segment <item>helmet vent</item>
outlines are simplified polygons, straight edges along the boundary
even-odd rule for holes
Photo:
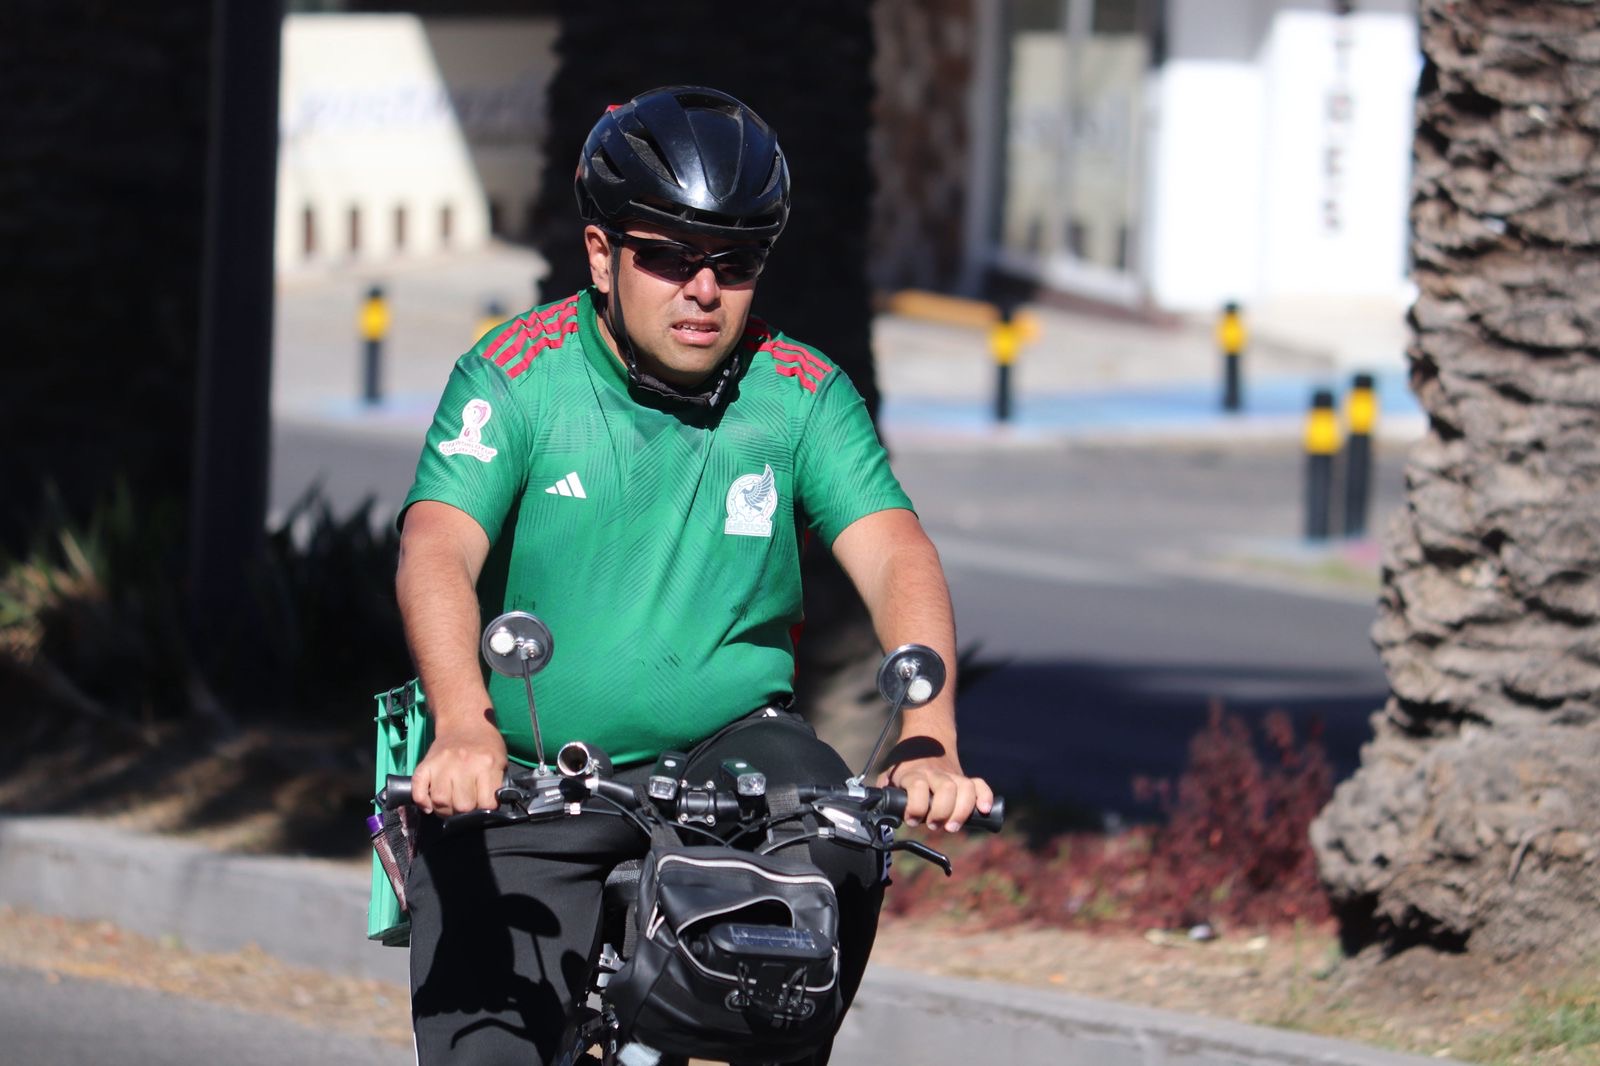
[[[667,164],[659,144],[645,131],[626,131],[624,135],[635,153],[637,159],[663,179],[674,184],[680,184],[679,180]]]
[[[593,154],[590,160],[592,169],[603,181],[613,184],[621,182],[623,179],[607,153],[602,149]]]
[[[782,158],[775,153],[772,161],[772,165],[762,191],[763,196],[769,195],[779,184],[783,176],[784,164]]]

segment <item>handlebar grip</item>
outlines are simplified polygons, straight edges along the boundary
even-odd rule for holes
[[[1003,826],[1005,814],[1005,802],[1003,797],[998,795],[994,797],[990,813],[986,815],[975,808],[963,824],[963,828],[992,832],[998,832]],[[884,813],[903,818],[907,802],[907,793],[898,787],[888,786],[881,790],[880,810]]]
[[[993,799],[991,810],[986,816],[975,808],[964,824],[962,828],[981,830],[989,832],[998,832],[1003,826],[1005,811],[1005,802],[1003,797],[996,795]]]
[[[389,774],[386,778],[386,783],[379,796],[379,801],[385,810],[393,810],[412,802],[412,777],[403,775]]]

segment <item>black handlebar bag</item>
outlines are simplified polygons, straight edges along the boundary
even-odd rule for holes
[[[633,954],[607,986],[607,997],[617,1011],[622,1037],[670,1054],[730,1061],[786,1061],[806,1055],[832,1035],[842,1012],[839,984],[838,905],[833,885],[803,854],[760,855],[717,846],[668,846],[657,843],[647,854],[640,875]]]

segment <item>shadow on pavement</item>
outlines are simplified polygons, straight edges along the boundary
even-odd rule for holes
[[[1337,782],[1352,773],[1358,764],[1360,746],[1371,737],[1370,715],[1381,708],[1388,694],[1384,690],[1361,691],[1358,678],[1338,670],[1268,668],[1236,664],[1127,666],[1088,662],[1016,662],[998,668],[963,692],[960,705],[961,753],[965,769],[986,779],[999,791],[1126,818],[1149,819],[1157,812],[1134,799],[1134,777],[1177,779],[1185,767],[1190,739],[1205,726],[1211,701],[1220,700],[1225,712],[1239,716],[1256,731],[1264,715],[1279,709],[1289,714],[1299,744],[1320,721],[1324,748]]]

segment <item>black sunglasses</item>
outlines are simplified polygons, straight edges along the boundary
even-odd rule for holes
[[[755,244],[738,245],[718,252],[707,253],[688,245],[671,240],[645,238],[607,229],[603,231],[610,239],[633,250],[635,261],[641,269],[669,281],[680,284],[690,281],[703,267],[710,267],[719,285],[732,286],[752,281],[761,273],[768,253],[768,246]]]

